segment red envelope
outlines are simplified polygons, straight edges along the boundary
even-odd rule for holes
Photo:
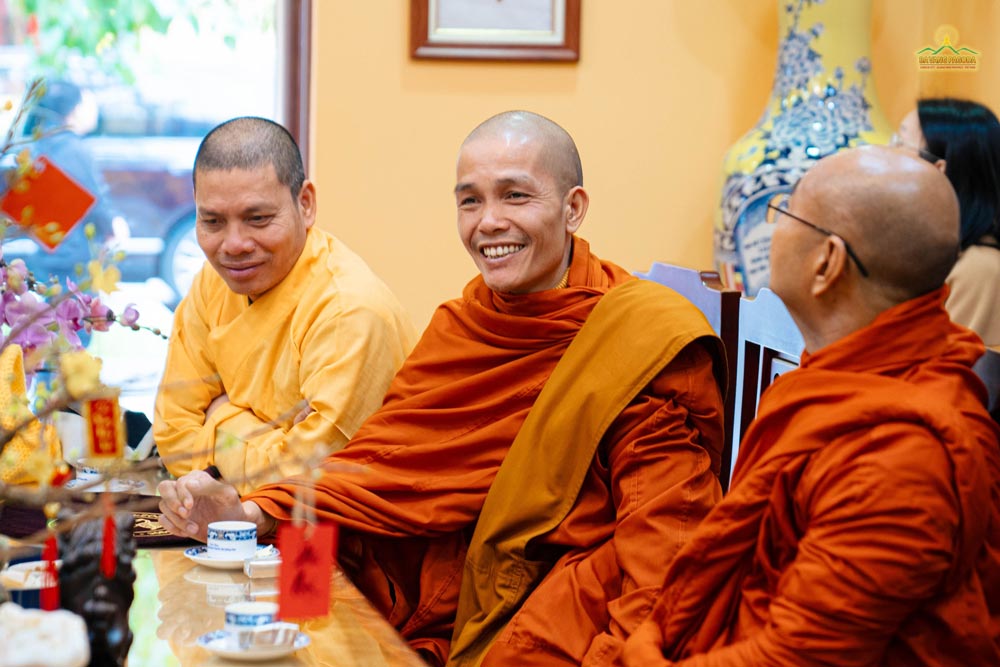
[[[81,220],[96,200],[94,196],[44,156],[35,161],[35,169],[9,189],[0,202],[0,209],[9,216],[51,252],[60,244],[65,237]]]
[[[279,571],[279,618],[283,620],[312,618],[326,616],[330,609],[330,586],[334,555],[337,544],[337,525],[328,524],[304,525],[283,524],[279,529],[277,545],[282,561]]]
[[[121,458],[124,454],[124,433],[121,422],[120,408],[116,398],[96,398],[83,402],[83,415],[86,421],[87,427],[86,431],[89,456],[93,458]]]

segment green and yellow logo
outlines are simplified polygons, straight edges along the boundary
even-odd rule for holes
[[[974,71],[978,70],[980,52],[964,45],[954,46],[959,43],[957,28],[949,25],[942,25],[935,32],[934,38],[938,45],[937,47],[927,46],[916,52],[918,70],[943,70]]]

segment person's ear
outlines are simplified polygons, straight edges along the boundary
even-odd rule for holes
[[[566,228],[569,233],[575,233],[582,224],[589,207],[589,196],[585,190],[580,186],[574,186],[567,193],[564,199],[564,215],[566,222]]]
[[[299,194],[297,204],[299,208],[300,215],[304,221],[306,229],[311,228],[315,222],[316,212],[316,195],[315,188],[311,181],[305,180]]]
[[[934,165],[942,174],[946,174],[947,160],[940,158],[935,161]]]
[[[814,297],[819,297],[827,293],[844,278],[849,258],[843,239],[835,235],[829,235],[825,240],[817,254],[813,263],[811,292]]]

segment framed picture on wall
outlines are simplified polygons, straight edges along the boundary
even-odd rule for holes
[[[579,60],[580,24],[580,0],[411,0],[411,54],[414,58],[503,60],[574,61]]]

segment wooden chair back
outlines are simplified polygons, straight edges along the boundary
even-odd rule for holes
[[[739,323],[737,348],[735,406],[734,405],[732,452],[730,468],[725,474],[724,490],[728,490],[728,485],[739,450],[739,444],[750,423],[754,419],[762,392],[780,375],[798,367],[804,344],[802,336],[782,301],[769,288],[761,288],[755,298],[741,298],[739,306]]]

